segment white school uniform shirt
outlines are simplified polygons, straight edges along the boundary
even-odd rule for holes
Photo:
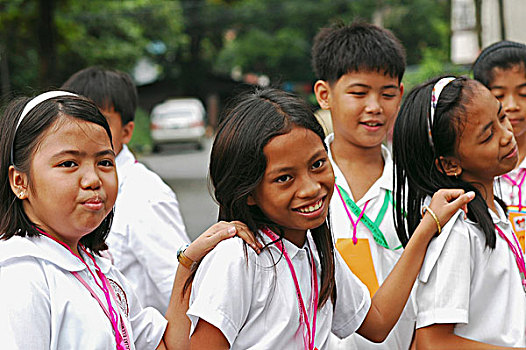
[[[519,205],[519,187],[514,185],[506,179],[500,176],[495,183],[495,192],[508,206],[513,205]],[[526,157],[518,167],[506,174],[518,183],[520,180],[520,174],[526,170]],[[522,193],[522,205],[526,207],[526,179],[521,187]]]
[[[187,313],[192,323],[190,334],[193,334],[198,321],[202,319],[218,328],[229,342],[231,349],[304,349],[304,341],[300,327],[300,314],[295,286],[287,262],[277,247],[273,244],[259,255],[249,248],[245,257],[242,239],[234,238],[219,243],[201,262],[193,283],[189,308]],[[341,337],[346,337],[360,327],[370,307],[370,298],[367,289],[346,267],[340,255],[336,251],[335,258],[335,276],[337,292],[337,298],[334,310],[330,298],[322,308],[318,310],[315,335],[315,345],[319,350],[327,349],[329,335],[331,331]],[[320,264],[310,232],[305,244],[301,249],[283,238],[283,244],[291,259],[295,270],[306,307],[311,299],[311,269],[309,253],[313,252],[320,287]],[[261,233],[264,243],[269,243],[270,239]],[[312,314],[309,307],[308,314],[312,321]]]
[[[116,166],[119,184],[118,194],[115,206],[115,213],[110,234],[106,240],[113,263],[127,278],[142,304],[146,306],[152,306],[164,314],[167,309],[178,264],[176,252],[183,244],[191,242],[186,233],[176,196],[169,186],[164,183],[159,176],[137,161],[125,144],[116,159]]]
[[[519,270],[514,257],[506,241],[496,231],[496,246],[493,250],[486,247],[484,234],[475,223],[463,217],[463,211],[458,211],[443,228],[441,234],[430,242],[422,268],[417,281],[416,301],[418,305],[417,328],[425,327],[434,324],[455,324],[454,333],[459,336],[473,340],[498,346],[519,347],[526,347],[526,294],[522,286]],[[498,215],[489,210],[493,221],[501,229],[511,242],[514,242],[510,224],[500,206],[496,203]]]
[[[83,278],[107,307],[105,295],[96,284],[84,264],[58,243],[46,236],[30,237],[15,236],[6,241],[0,239],[0,343],[2,349],[56,350],[61,349],[116,349],[115,339],[110,321],[96,300],[71,272],[76,271]],[[119,303],[112,299],[114,310],[121,315],[131,340],[130,349],[155,349],[162,338],[167,322],[159,312],[152,308],[142,308],[131,287],[124,276],[104,258],[95,257],[97,263],[112,285]],[[95,275],[95,270],[90,259],[83,256]]]
[[[398,349],[402,350],[409,349],[414,331],[416,319],[416,305],[414,299],[414,293],[412,293],[399,320],[384,342],[380,343],[374,343],[355,333],[349,338],[340,340],[335,337],[331,338],[330,350],[357,349],[378,349],[393,350]],[[383,205],[387,190],[393,192],[393,163],[389,150],[382,145],[382,156],[384,160],[384,169],[380,178],[376,181],[362,198],[355,202],[361,210],[369,200],[365,214],[374,222]],[[368,239],[378,284],[381,285],[393,268],[403,252],[402,248],[395,250],[386,249],[375,242],[371,232],[361,220],[357,226],[356,237]],[[353,227],[340,197],[335,189],[330,204],[331,229],[335,242],[340,238],[349,239],[353,238]],[[379,226],[390,248],[395,248],[401,245],[395,230],[392,201],[390,201],[382,221]],[[352,192],[342,172],[332,157],[330,146],[334,139],[334,134],[329,134],[325,140],[329,150],[329,156],[336,178],[336,184],[342,187],[353,200]],[[357,219],[349,208],[349,212],[353,215],[353,221]]]

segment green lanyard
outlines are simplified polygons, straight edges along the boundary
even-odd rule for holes
[[[336,184],[336,188],[345,207],[345,209],[349,208],[355,216],[361,219],[366,227],[370,230],[373,235],[374,241],[379,245],[387,249],[395,250],[402,249],[402,244],[393,249],[390,248],[384,235],[379,228],[379,226],[383,219],[387,210],[390,201],[394,205],[392,196],[391,191],[387,190],[385,195],[383,204],[377,217],[374,222],[364,213],[365,207],[363,212],[354,201],[350,197],[344,189],[340,186]],[[349,218],[352,221],[348,211]]]

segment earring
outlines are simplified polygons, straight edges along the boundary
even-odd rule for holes
[[[459,179],[458,178],[458,175],[456,171],[454,174],[455,178]]]
[[[18,195],[19,199],[22,199],[24,195],[24,193],[22,190]]]

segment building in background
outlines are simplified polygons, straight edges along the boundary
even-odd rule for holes
[[[451,7],[451,28],[452,32],[451,41],[451,59],[453,63],[460,64],[471,64],[477,57],[481,49],[495,42],[502,40],[509,40],[526,43],[526,22],[524,18],[526,15],[526,1],[522,0],[452,0]]]

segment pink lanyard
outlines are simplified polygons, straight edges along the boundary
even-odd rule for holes
[[[515,234],[512,232],[516,245],[516,246],[511,242],[499,227],[496,224],[495,226],[499,234],[507,243],[515,258],[519,271],[524,291],[526,292],[526,269],[524,257],[523,252],[517,239]]]
[[[340,190],[336,184],[335,183],[335,187],[338,193],[343,204],[345,210],[350,220],[353,227],[353,234],[352,241],[353,239],[353,244],[356,245],[358,240],[356,236],[357,232],[357,226],[358,224],[361,220],[366,210],[368,204],[370,200],[366,201],[364,207],[360,213],[358,217],[356,223],[353,219],[352,216],[347,207],[345,200],[344,200]]]
[[[98,282],[95,275],[85,261],[71,250],[67,245],[50,235],[40,229],[35,227],[38,232],[60,244],[67,249],[70,253],[76,257],[85,265],[92,276],[96,284],[104,293],[108,306],[108,311],[105,307],[103,303],[89,286],[85,280],[76,272],[71,272],[88,290],[92,296],[96,299],[106,315],[111,322],[117,346],[117,350],[125,350],[130,348],[125,346],[129,341],[127,332],[121,318],[121,325],[125,328],[123,329],[126,339],[126,343],[123,339],[119,330],[117,314],[112,305],[107,280],[95,260],[81,244],[80,247],[84,252],[92,261],[95,267],[98,276],[102,283],[102,285]]]
[[[518,188],[518,193],[519,201],[518,210],[521,211],[522,207],[522,186],[526,177],[526,169],[521,169],[519,173],[515,179],[513,179],[507,174],[503,175],[502,177],[509,182],[512,186],[517,186]],[[517,182],[517,179],[518,181],[520,176],[520,180],[521,181]]]
[[[275,244],[282,253],[286,260],[294,282],[300,313],[300,325],[306,326],[307,334],[303,333],[305,349],[311,350],[315,349],[314,345],[316,325],[316,321],[318,304],[318,288],[317,273],[312,253],[310,253],[312,271],[311,290],[312,289],[310,306],[313,314],[312,329],[309,320],[308,314],[303,300],[296,273],[291,260],[282,242],[276,234],[269,229],[266,228],[262,230],[271,240],[275,241]]]

